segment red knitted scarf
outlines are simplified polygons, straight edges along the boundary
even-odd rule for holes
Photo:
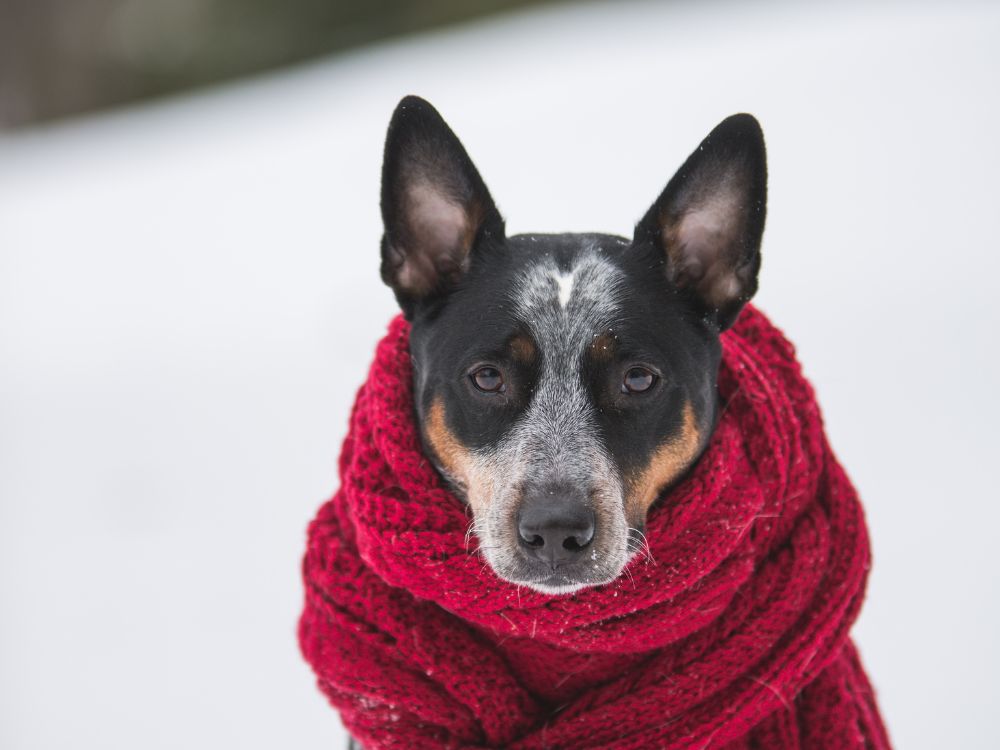
[[[718,382],[725,409],[708,448],[688,477],[655,505],[648,518],[649,556],[635,559],[616,582],[565,596],[548,596],[500,581],[476,553],[466,509],[446,488],[422,452],[413,417],[407,323],[397,318],[380,344],[368,380],[359,392],[340,460],[342,487],[311,524],[304,566],[306,601],[299,632],[302,651],[318,675],[319,685],[365,749],[515,748],[519,749],[780,748],[877,749],[890,747],[872,692],[847,633],[861,605],[869,561],[869,544],[859,499],[826,442],[817,405],[789,344],[761,313],[749,306],[722,339],[724,354]]]

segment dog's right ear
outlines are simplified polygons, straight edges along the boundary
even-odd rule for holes
[[[463,146],[433,106],[421,98],[409,95],[399,103],[391,119],[386,140],[382,175],[381,206],[384,225],[381,270],[382,278],[393,290],[406,316],[411,317],[417,304],[445,294],[452,289],[468,268],[474,250],[479,243],[492,239],[502,240],[504,231],[503,221],[486,187]]]

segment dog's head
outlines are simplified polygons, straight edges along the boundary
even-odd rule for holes
[[[484,183],[462,145],[433,107],[413,96],[398,105],[388,129],[382,180],[382,272],[410,323],[416,412],[426,452],[470,509],[482,554],[500,578],[548,593],[564,593],[614,580],[641,546],[647,511],[663,490],[676,482],[700,455],[715,424],[721,331],[730,326],[756,289],[765,212],[766,176],[764,143],[757,121],[745,113],[725,119],[694,151],[636,227],[632,240],[599,234],[505,236],[504,223]]]

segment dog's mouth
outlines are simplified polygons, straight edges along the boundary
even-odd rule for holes
[[[492,546],[487,539],[481,538],[480,552],[495,574],[503,580],[549,595],[559,595],[570,594],[586,588],[609,584],[621,576],[626,566],[638,552],[638,545],[631,541],[632,537],[630,532],[622,541],[609,542],[608,535],[596,538],[578,558],[567,562],[557,562],[538,559],[515,541]]]
[[[560,595],[573,593],[580,590],[610,583],[616,579],[618,575],[611,575],[595,580],[585,572],[576,573],[558,570],[546,577],[532,581],[526,581],[522,584],[539,592],[550,595]]]
[[[583,589],[601,584],[590,583],[577,581],[565,576],[562,575],[558,576],[553,576],[549,579],[523,584],[545,595],[562,595],[571,594]]]
[[[603,559],[596,554],[583,560],[554,567],[550,564],[524,559],[517,564],[509,566],[491,566],[498,576],[512,583],[525,586],[544,594],[555,595],[573,593],[582,589],[611,583],[621,575],[630,558],[626,549],[611,551]]]

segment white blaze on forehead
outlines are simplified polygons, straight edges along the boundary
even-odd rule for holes
[[[514,292],[515,302],[521,315],[527,320],[538,320],[540,325],[555,324],[552,313],[567,309],[572,301],[576,313],[559,326],[576,329],[588,323],[608,324],[618,307],[618,293],[624,283],[624,274],[617,266],[602,256],[597,248],[580,254],[569,269],[561,269],[552,258],[544,257],[526,271]],[[539,320],[539,315],[550,320]]]
[[[572,293],[575,277],[572,271],[567,273],[557,272],[553,272],[553,278],[555,278],[558,288],[558,299],[561,307],[565,308],[569,302]]]

